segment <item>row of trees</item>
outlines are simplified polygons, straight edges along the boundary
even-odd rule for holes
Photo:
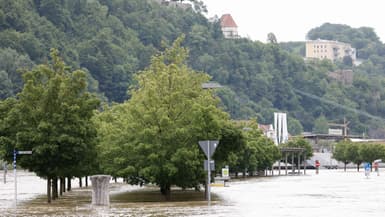
[[[359,167],[361,163],[366,162],[372,164],[375,160],[380,159],[385,159],[385,144],[359,143],[355,143],[348,141],[343,141],[338,143],[337,143],[333,151],[333,158],[344,163],[344,169],[346,172],[346,165],[350,163],[357,164],[357,171],[359,171]]]
[[[0,153],[2,158],[12,163],[12,150],[33,150],[32,156],[20,156],[17,162],[20,166],[33,172],[47,180],[48,203],[52,199],[57,199],[58,181],[63,189],[64,178],[80,177],[98,173],[106,173],[116,177],[122,177],[132,184],[152,183],[159,186],[161,193],[169,198],[171,194],[171,186],[178,186],[182,188],[197,188],[206,181],[203,169],[203,161],[205,157],[198,144],[199,140],[220,139],[220,144],[214,156],[219,169],[225,165],[229,165],[232,172],[236,174],[240,172],[251,174],[270,168],[274,162],[280,159],[280,152],[270,139],[263,137],[255,120],[245,125],[238,125],[231,121],[229,115],[219,107],[220,100],[215,94],[215,90],[202,89],[202,84],[209,81],[210,77],[206,74],[194,71],[185,64],[189,53],[181,46],[182,36],[161,54],[153,57],[149,67],[135,76],[136,84],[129,89],[131,99],[121,104],[107,105],[101,106],[98,98],[87,91],[87,82],[86,73],[79,70],[71,71],[60,58],[57,50],[52,49],[50,64],[37,66],[31,70],[23,73],[24,87],[16,97],[10,97],[0,102]]]
[[[230,168],[230,172],[237,174],[240,172],[252,175],[256,172],[271,168],[272,164],[281,158],[279,149],[274,145],[273,141],[263,136],[255,120],[245,124],[237,124],[231,121],[228,114],[222,111],[219,106],[219,99],[215,94],[215,90],[203,89],[202,84],[209,81],[209,77],[205,74],[191,70],[185,63],[187,59],[187,50],[180,46],[182,39],[178,38],[171,48],[165,50],[162,55],[153,57],[150,67],[136,75],[137,85],[130,89],[131,99],[127,102],[109,107],[95,116],[94,122],[98,130],[99,143],[98,148],[100,156],[102,170],[114,175],[126,177],[128,182],[132,184],[152,183],[158,185],[162,193],[169,199],[171,186],[175,185],[184,188],[194,188],[199,189],[200,184],[205,184],[205,173],[203,169],[203,161],[205,157],[198,144],[199,140],[221,140],[213,157],[216,162],[217,173],[227,164]]]

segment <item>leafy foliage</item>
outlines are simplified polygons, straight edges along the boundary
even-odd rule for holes
[[[182,37],[174,42],[172,47],[167,49],[160,55],[153,57],[151,64],[147,69],[136,76],[137,84],[130,91],[131,99],[124,104],[107,111],[107,116],[102,114],[99,124],[103,131],[108,129],[104,121],[112,118],[112,134],[101,134],[106,136],[113,135],[116,139],[112,139],[113,145],[102,144],[101,149],[105,158],[111,153],[116,153],[124,149],[125,156],[118,155],[118,159],[123,163],[114,169],[113,174],[123,175],[129,178],[132,183],[150,182],[158,185],[164,195],[169,196],[172,184],[183,188],[196,187],[204,180],[204,174],[202,169],[203,155],[198,146],[198,140],[219,139],[221,131],[221,126],[228,120],[228,116],[217,107],[219,100],[212,95],[210,90],[202,89],[201,85],[210,79],[206,74],[196,72],[187,67],[185,63],[187,56],[187,51],[180,46]],[[119,138],[121,134],[126,134],[127,141]],[[113,117],[113,112],[117,112],[117,119]],[[119,128],[123,123],[127,123],[125,127]],[[127,111],[124,115],[121,111]]]
[[[70,72],[59,57],[57,50],[53,49],[51,53],[52,61],[49,65],[40,65],[23,74],[24,87],[16,99],[10,98],[0,103],[0,112],[2,113],[0,142],[3,158],[11,162],[13,150],[32,150],[33,154],[29,156],[21,156],[17,163],[24,168],[34,172],[39,176],[50,180],[59,177],[67,177],[88,175],[97,169],[95,162],[96,151],[95,146],[96,130],[90,120],[99,103],[95,97],[86,91],[86,78],[85,73],[79,70]]]
[[[371,163],[378,159],[384,159],[385,155],[385,144],[367,143],[354,143],[349,141],[345,141],[337,144],[333,152],[333,156],[336,160],[344,162],[346,171],[346,164],[350,162],[357,164],[357,170],[359,170],[360,163],[367,162]]]
[[[88,74],[88,81],[94,81],[91,90],[110,102],[122,102],[130,98],[127,88],[135,83],[134,74],[144,69],[150,64],[150,57],[163,48],[162,41],[169,44],[182,34],[187,35],[183,45],[189,48],[190,54],[187,63],[192,69],[208,73],[213,79],[226,87],[220,93],[223,108],[235,119],[248,119],[256,116],[261,123],[272,123],[274,110],[287,112],[290,120],[295,122],[297,127],[289,129],[293,135],[303,131],[311,131],[314,127],[314,120],[323,115],[334,122],[342,121],[345,116],[351,123],[351,133],[366,133],[376,137],[383,137],[384,120],[378,121],[373,116],[383,120],[385,108],[384,72],[385,68],[385,47],[370,27],[352,28],[346,25],[326,24],[310,30],[307,37],[311,39],[322,38],[350,43],[357,49],[358,57],[364,61],[358,66],[351,66],[350,59],[340,63],[332,63],[326,60],[305,62],[300,54],[304,54],[304,44],[296,42],[267,44],[243,38],[235,40],[224,39],[218,21],[210,23],[201,13],[206,10],[202,1],[190,1],[194,7],[187,9],[175,8],[160,4],[150,0],[96,0],[92,1],[80,0],[0,0],[0,51],[10,49],[21,59],[27,59],[25,66],[15,62],[16,69],[47,62],[50,47],[58,48],[66,62],[73,68],[83,68]],[[5,70],[0,67],[1,84],[0,98],[17,95],[22,86],[20,79],[15,79],[14,74],[15,70]],[[353,85],[342,85],[338,81],[327,76],[329,72],[345,67],[354,69]],[[10,59],[4,62],[9,65],[13,64]]]

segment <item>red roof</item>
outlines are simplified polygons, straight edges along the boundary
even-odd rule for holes
[[[225,14],[223,15],[222,15],[220,19],[221,23],[221,27],[237,27],[236,23],[235,22],[230,14]]]

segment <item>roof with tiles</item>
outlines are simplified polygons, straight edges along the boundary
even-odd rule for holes
[[[221,27],[238,27],[234,20],[230,14],[226,14],[222,15],[220,19],[221,23]]]

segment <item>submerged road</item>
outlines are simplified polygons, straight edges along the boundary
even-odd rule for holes
[[[280,176],[257,178],[231,182],[229,187],[213,187],[212,191],[221,201],[216,201],[208,208],[206,201],[154,202],[130,202],[114,199],[115,192],[130,191],[136,189],[123,184],[119,189],[115,186],[111,193],[111,207],[104,209],[93,209],[90,205],[90,190],[76,190],[67,198],[50,205],[44,204],[45,181],[29,173],[20,173],[19,196],[21,204],[17,211],[17,216],[43,215],[52,216],[56,215],[91,216],[196,216],[234,216],[305,217],[338,217],[342,216],[357,217],[383,217],[385,213],[385,170],[379,177],[373,172],[369,178],[365,177],[363,171],[359,173],[352,169],[347,172],[340,170],[321,170],[318,176],[314,170],[308,170],[306,176]],[[12,215],[16,211],[12,209],[13,192],[13,183],[6,184],[0,183],[0,216]],[[76,203],[69,202],[75,198]],[[9,181],[13,178],[9,174]]]

